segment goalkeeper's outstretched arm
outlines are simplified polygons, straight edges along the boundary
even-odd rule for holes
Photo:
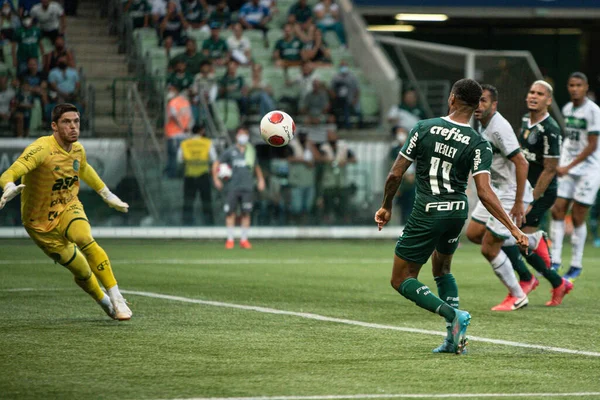
[[[94,168],[86,162],[81,164],[80,175],[81,179],[99,194],[110,207],[124,213],[128,212],[129,205],[121,200],[121,199],[109,190],[109,189],[98,175]]]

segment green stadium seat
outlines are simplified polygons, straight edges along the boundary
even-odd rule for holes
[[[226,100],[222,99],[217,101],[217,109],[219,113],[220,118],[224,123],[226,128],[230,131],[236,130],[240,123],[240,118],[239,109],[236,101],[232,100]]]

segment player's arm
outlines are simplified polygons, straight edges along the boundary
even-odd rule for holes
[[[510,214],[515,220],[518,227],[524,222],[525,215],[524,214],[524,206],[523,199],[525,188],[527,184],[528,168],[529,164],[521,152],[517,151],[509,160],[515,165],[515,171],[517,186],[515,197],[515,202]]]
[[[538,179],[533,191],[533,195],[534,201],[538,200],[544,193],[552,181],[557,171],[558,164],[559,158],[555,157],[544,157],[544,168]]]
[[[121,200],[120,198],[110,191],[110,190],[101,179],[92,166],[88,164],[84,157],[83,161],[80,168],[80,176],[82,180],[98,193],[109,206],[120,212],[124,213],[128,212],[129,205]]]
[[[397,193],[405,173],[412,163],[413,161],[407,158],[401,151],[398,155],[388,174],[384,188],[384,196],[381,208],[375,213],[375,221],[377,224],[380,231],[384,227],[391,218],[393,200]]]
[[[558,176],[562,176],[568,173],[570,169],[571,169],[580,163],[584,161],[592,154],[596,151],[598,142],[598,135],[600,132],[588,132],[588,142],[587,146],[583,149],[581,153],[576,156],[568,165],[557,168],[556,173],[557,171]]]
[[[255,173],[257,177],[257,187],[258,191],[262,192],[265,188],[265,181],[263,173],[261,168],[257,163],[255,166]]]

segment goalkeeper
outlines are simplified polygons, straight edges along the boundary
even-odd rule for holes
[[[21,215],[24,227],[31,238],[48,256],[71,271],[75,279],[75,283],[91,296],[112,319],[130,320],[132,313],[118,288],[107,254],[93,239],[91,229],[78,195],[81,179],[99,194],[109,206],[121,212],[127,212],[129,206],[110,191],[91,166],[87,164],[85,150],[78,140],[80,132],[80,116],[76,106],[69,104],[59,104],[52,111],[52,135],[41,137],[28,146],[17,160],[0,177],[0,187],[4,190],[0,202],[0,210],[9,201],[21,193]],[[17,186],[14,182],[22,177],[22,183]],[[107,294],[99,287],[99,280],[106,290]]]

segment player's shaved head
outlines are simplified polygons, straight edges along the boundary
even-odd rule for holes
[[[584,73],[580,72],[573,72],[569,77],[569,79],[574,78],[580,79],[584,81],[586,83],[588,83],[588,79],[586,75]]]
[[[61,116],[66,113],[69,112],[75,112],[79,114],[79,109],[78,111],[77,107],[72,104],[67,103],[63,103],[54,107],[54,108],[51,115],[52,122],[58,122]]]
[[[461,102],[469,107],[473,109],[477,109],[482,93],[482,88],[479,83],[472,79],[465,78],[458,81],[453,85],[451,93]]]

